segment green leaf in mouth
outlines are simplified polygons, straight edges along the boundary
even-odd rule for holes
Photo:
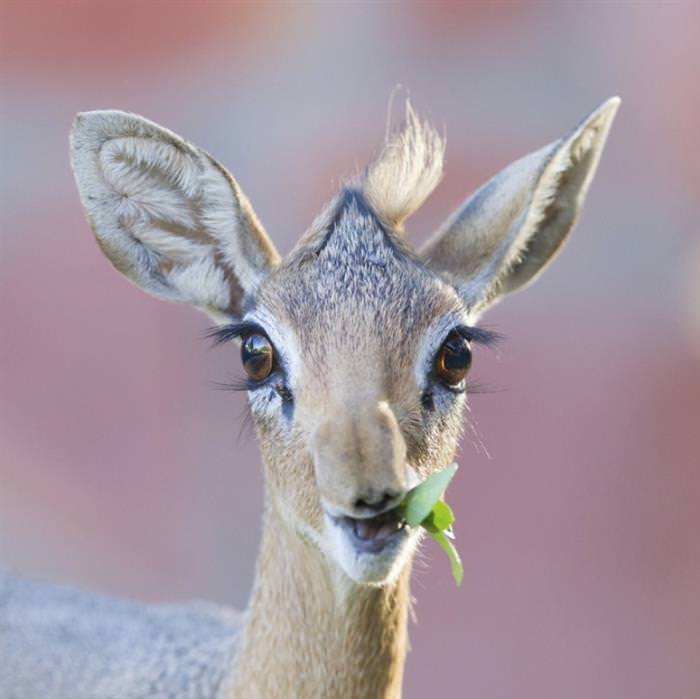
[[[430,514],[436,502],[440,500],[447,486],[457,470],[457,464],[453,463],[441,470],[428,476],[423,482],[408,492],[401,503],[404,508],[404,517],[409,525],[413,527],[420,525]]]
[[[431,533],[431,535],[443,549],[447,554],[449,559],[453,577],[458,587],[461,583],[463,578],[463,566],[459,555],[454,545],[446,535],[444,532]]]
[[[455,519],[453,512],[449,505],[442,500],[437,500],[427,518],[423,521],[422,525],[428,530],[428,523],[438,531],[443,531],[449,529]]]
[[[448,555],[453,576],[457,585],[461,584],[463,577],[463,567],[458,552],[450,539],[455,539],[451,527],[455,519],[453,511],[448,504],[441,499],[449,483],[457,470],[457,464],[453,463],[440,471],[432,474],[416,487],[407,493],[401,504],[404,518],[410,527],[422,526],[431,535]]]

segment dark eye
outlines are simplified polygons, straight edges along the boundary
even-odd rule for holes
[[[437,354],[435,361],[435,372],[439,379],[449,386],[457,386],[464,380],[470,368],[472,355],[468,341],[456,331],[452,330],[446,339]]]
[[[268,377],[272,372],[274,365],[274,351],[270,342],[264,335],[258,334],[250,334],[243,342],[241,348],[241,359],[244,368],[249,377],[255,381],[261,381]]]

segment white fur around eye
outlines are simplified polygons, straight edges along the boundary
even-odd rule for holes
[[[424,335],[416,356],[414,377],[417,385],[422,392],[428,385],[428,378],[431,372],[435,357],[445,339],[453,328],[460,325],[468,325],[468,317],[466,313],[450,312],[438,318],[427,330]]]
[[[285,370],[287,388],[294,392],[299,374],[299,367],[301,358],[297,338],[292,330],[273,316],[267,309],[261,306],[245,316],[243,320],[247,322],[255,323],[264,329],[274,347],[278,357]]]
[[[251,410],[256,416],[263,418],[275,418],[279,416],[282,405],[282,399],[274,388],[274,385],[267,384],[253,390],[248,391],[248,399]]]

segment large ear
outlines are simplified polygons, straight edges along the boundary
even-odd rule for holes
[[[512,164],[488,182],[468,199],[419,252],[428,265],[437,272],[445,275],[456,287],[463,301],[477,315],[503,295],[520,287],[534,279],[560,248],[576,221],[601,154],[611,124],[621,100],[615,96],[600,106],[566,137]]]
[[[113,265],[132,281],[155,296],[191,304],[207,312],[218,322],[239,316],[245,296],[252,293],[279,259],[278,255],[237,183],[226,169],[205,152],[186,142],[173,133],[139,116],[118,111],[94,111],[77,115],[71,135],[71,161],[80,196],[98,243]]]

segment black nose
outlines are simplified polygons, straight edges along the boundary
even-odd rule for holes
[[[355,500],[354,505],[355,509],[364,513],[369,512],[378,514],[388,509],[392,506],[398,503],[401,493],[387,490],[376,494],[370,491]]]

